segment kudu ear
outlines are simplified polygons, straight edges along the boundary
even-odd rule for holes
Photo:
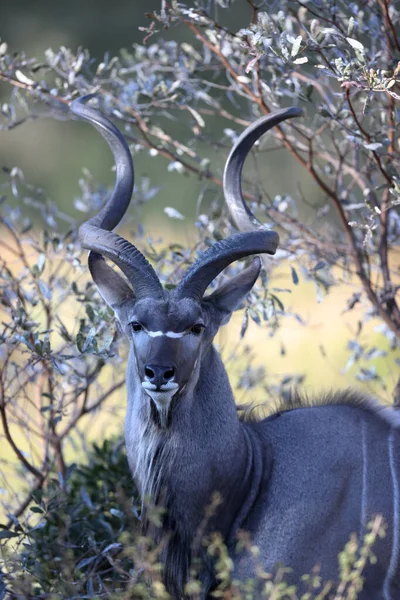
[[[124,278],[111,268],[105,261],[102,256],[92,251],[89,255],[89,269],[94,282],[96,285],[100,294],[109,306],[114,309],[130,298],[134,300],[135,294]]]
[[[223,315],[221,325],[225,325],[229,321],[233,311],[239,306],[254,285],[259,275],[261,268],[261,258],[255,257],[250,266],[234,277],[225,283],[214,292],[207,298]]]

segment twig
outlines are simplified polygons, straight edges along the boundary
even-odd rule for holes
[[[13,451],[17,457],[20,463],[24,465],[26,469],[38,479],[42,479],[43,475],[35,466],[29,463],[16,444],[12,436],[9,428],[5,405],[0,398],[0,411],[1,419],[5,436],[7,440]]]

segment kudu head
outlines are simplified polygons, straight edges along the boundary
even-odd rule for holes
[[[168,414],[172,399],[177,400],[196,386],[202,357],[210,345],[219,327],[228,322],[233,311],[238,307],[254,285],[261,268],[261,260],[256,256],[249,266],[209,295],[204,296],[209,284],[231,263],[242,258],[260,253],[275,254],[279,239],[277,233],[266,229],[258,222],[245,203],[241,192],[241,174],[244,161],[255,141],[270,128],[284,120],[302,114],[297,108],[285,109],[259,119],[240,136],[228,158],[224,178],[224,192],[233,217],[239,230],[246,230],[216,243],[201,255],[188,270],[177,287],[173,291],[164,290],[153,268],[137,248],[111,230],[119,223],[126,211],[133,191],[134,175],[131,155],[126,142],[116,127],[102,114],[85,104],[92,96],[87,96],[71,102],[72,113],[92,123],[107,141],[113,153],[116,165],[116,183],[111,198],[99,213],[81,226],[79,233],[82,246],[89,250],[89,270],[102,297],[113,310],[130,342],[132,359],[126,379],[134,378],[140,385],[149,402],[153,402],[160,426],[166,427],[168,420]],[[122,277],[104,261],[105,257],[115,263],[127,278]]]

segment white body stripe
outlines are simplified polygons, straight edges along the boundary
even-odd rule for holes
[[[368,482],[367,480],[368,472],[367,449],[367,424],[366,419],[362,419],[362,424],[361,430],[362,438],[362,480],[361,503],[361,517],[360,538],[360,542],[363,543],[363,538],[366,532],[367,510],[367,486]]]
[[[394,431],[392,427],[389,435],[388,442],[388,452],[393,492],[393,534],[391,558],[384,584],[383,591],[385,600],[391,600],[390,587],[391,582],[394,577],[397,567],[398,569],[399,549],[399,483],[396,468],[394,450]]]

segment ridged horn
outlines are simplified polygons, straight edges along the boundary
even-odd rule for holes
[[[261,117],[248,127],[245,130],[240,136],[233,147],[228,157],[225,168],[223,182],[223,187],[225,199],[232,218],[239,231],[253,231],[264,227],[252,213],[243,198],[241,181],[243,165],[249,152],[257,140],[265,133],[273,127],[288,119],[304,115],[300,108],[294,107],[285,109],[282,109],[273,113]]]
[[[117,226],[123,217],[129,205],[133,190],[134,182],[134,174],[133,163],[129,148],[122,134],[112,122],[98,111],[84,104],[95,96],[91,94],[72,101],[69,108],[73,114],[91,123],[101,134],[108,144],[112,152],[116,167],[116,182],[111,197],[99,213],[81,225],[79,232],[79,237],[82,247],[101,255],[113,261],[124,273],[132,285],[137,298],[148,296],[163,297],[163,292],[161,284],[154,270],[142,253],[132,244],[111,230]]]
[[[176,287],[175,293],[179,298],[190,297],[200,301],[212,280],[228,266],[235,261],[248,256],[260,253],[265,253],[274,254],[279,242],[279,236],[275,231],[262,231],[247,233],[247,232],[231,235],[227,239],[217,242],[203,253],[199,257],[195,262],[188,270],[177,288]]]
[[[272,127],[289,118],[302,115],[301,109],[295,108],[281,110],[267,116],[263,116],[245,130],[238,139],[228,157],[225,169],[223,186],[225,198],[233,219],[241,233],[232,235],[226,239],[216,243],[200,256],[188,270],[175,292],[178,297],[192,297],[198,300],[202,298],[208,286],[214,278],[232,262],[250,255],[261,253],[275,254],[279,241],[278,233],[266,229],[256,218],[245,203],[242,192],[241,183],[243,164],[251,148],[260,137]]]

